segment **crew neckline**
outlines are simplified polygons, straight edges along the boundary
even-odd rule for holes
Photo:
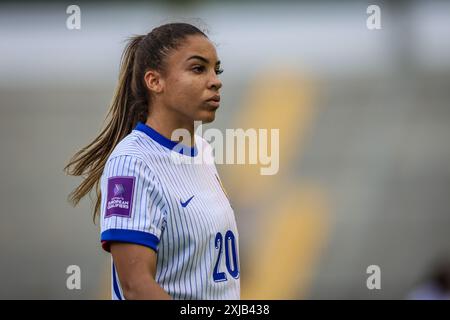
[[[151,127],[144,123],[138,122],[134,129],[142,132],[149,136],[152,139],[161,145],[173,151],[181,154],[187,156],[195,157],[199,153],[195,144],[194,147],[190,147],[181,143],[171,140],[167,138],[161,134]],[[177,150],[172,150],[177,146],[178,146]]]

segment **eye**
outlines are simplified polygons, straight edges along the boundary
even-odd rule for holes
[[[216,69],[215,71],[217,75],[218,75],[222,74],[224,70],[222,69]]]
[[[191,69],[196,73],[202,73],[205,69],[205,67],[203,66],[196,66]]]

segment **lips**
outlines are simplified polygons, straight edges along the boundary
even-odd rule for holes
[[[220,102],[220,96],[218,95],[216,95],[208,99],[207,100],[207,101],[211,101]]]
[[[220,104],[220,96],[218,95],[216,95],[206,100],[206,103],[211,106],[215,108],[218,108]]]

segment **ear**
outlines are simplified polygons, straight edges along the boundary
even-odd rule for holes
[[[159,72],[158,72],[154,70],[148,70],[144,75],[144,80],[148,89],[152,92],[155,93],[160,93],[163,91],[164,87],[164,80]]]

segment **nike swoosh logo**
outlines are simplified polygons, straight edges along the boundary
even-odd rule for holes
[[[181,198],[180,200],[180,204],[183,206],[181,207],[186,207],[192,199],[193,199],[194,195],[193,196],[186,201],[187,202],[182,202]]]

